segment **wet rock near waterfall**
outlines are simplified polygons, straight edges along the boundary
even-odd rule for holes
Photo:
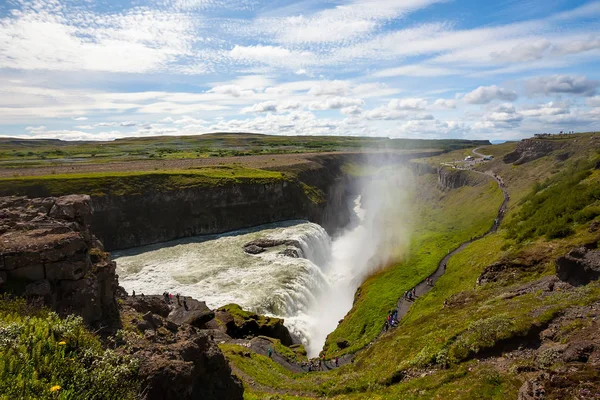
[[[249,245],[251,246],[246,246],[244,247],[244,251],[249,254],[259,254],[267,250],[265,248],[254,245]]]
[[[592,281],[600,279],[600,250],[589,248],[594,246],[580,247],[572,250],[564,256],[560,257],[556,260],[556,274],[560,280],[564,281],[576,286],[588,284]]]
[[[287,257],[296,258],[300,258],[301,256],[300,252],[299,250],[295,248],[289,247],[278,254],[280,254]]]
[[[272,338],[279,339],[283,345],[288,346],[295,344],[288,329],[284,325],[284,320],[279,318],[269,317],[260,315],[243,310],[239,305],[233,304],[229,304],[218,309],[215,313],[215,319],[220,322],[215,327],[224,327],[226,334],[233,338],[250,338],[260,336],[264,336]]]
[[[300,257],[300,251],[301,247],[299,242],[295,240],[263,239],[259,239],[246,243],[243,247],[245,252],[249,254],[258,254],[264,252],[268,248],[276,247],[281,246],[288,246],[294,248],[293,250],[298,249],[294,252],[284,253],[289,249],[284,250],[281,254],[292,257],[296,258]]]

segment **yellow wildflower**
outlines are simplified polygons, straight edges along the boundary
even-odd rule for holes
[[[61,346],[66,345],[66,342],[65,341],[61,341],[57,344]]]
[[[62,387],[58,385],[54,385],[56,386],[52,386],[50,389],[50,392],[56,392],[60,390],[61,388]]]

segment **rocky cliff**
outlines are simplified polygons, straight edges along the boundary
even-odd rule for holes
[[[361,162],[364,156],[360,154],[332,154],[311,157],[301,164],[278,168],[289,178],[264,184],[242,183],[210,187],[193,187],[171,191],[149,191],[143,194],[92,196],[92,202],[95,211],[92,220],[93,230],[108,250],[124,249],[196,235],[220,233],[279,221],[295,219],[306,219],[321,225],[330,232],[345,225],[349,219],[349,210],[346,206],[348,196],[354,191],[353,178],[344,172],[344,166],[351,162]],[[369,162],[390,163],[404,162],[425,154],[375,155],[369,158]]]
[[[91,232],[89,223],[92,215],[91,201],[89,196],[81,195],[71,195],[58,198],[27,199],[23,197],[0,198],[0,291],[18,295],[23,295],[33,302],[42,303],[56,310],[63,315],[73,313],[80,314],[89,325],[108,324],[118,312],[115,297],[117,287],[117,278],[115,274],[115,263],[111,261]]]
[[[438,184],[444,189],[456,189],[465,186],[475,186],[485,182],[487,178],[481,175],[465,170],[455,169],[443,166],[438,168],[437,172],[438,174]]]
[[[516,149],[502,158],[505,163],[511,163],[517,165],[523,164],[545,156],[556,150],[563,148],[567,144],[563,141],[561,141],[546,139],[524,139],[518,144]],[[560,157],[566,157],[563,153]],[[568,154],[566,156],[568,159]]]

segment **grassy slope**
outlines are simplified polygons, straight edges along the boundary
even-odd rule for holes
[[[30,177],[8,178],[0,178],[0,195],[14,195],[56,196],[75,193],[84,193],[98,196],[108,194],[120,195],[145,193],[150,190],[157,191],[163,191],[202,186],[216,186],[237,183],[267,183],[286,179],[283,173],[235,166],[224,166],[222,167],[210,167],[184,170],[144,172],[120,172],[81,174],[51,175]]]
[[[472,361],[471,357],[501,341],[526,334],[532,327],[549,321],[562,310],[573,305],[584,305],[600,300],[600,284],[596,282],[569,292],[554,291],[544,295],[534,292],[508,298],[503,294],[554,272],[554,260],[575,246],[598,239],[598,234],[588,232],[586,223],[572,226],[575,233],[565,238],[549,240],[541,236],[519,243],[507,238],[505,229],[474,243],[450,260],[446,272],[432,291],[417,301],[398,329],[393,330],[366,350],[359,353],[355,363],[327,373],[315,373],[296,376],[293,382],[279,381],[277,387],[299,389],[346,398],[466,399],[479,398],[495,399],[514,398],[524,378],[515,368],[516,363],[507,369],[498,368],[492,363]],[[496,160],[488,165],[503,176],[508,183],[512,198],[508,221],[523,207],[520,201],[528,194],[535,183],[556,174],[562,165],[550,156],[516,167]],[[528,270],[520,272],[508,280],[478,286],[474,283],[486,266],[501,259],[509,260],[530,258],[537,260]],[[419,264],[406,262],[372,278],[364,284],[384,288],[393,274],[415,275],[419,269]],[[259,381],[267,382],[270,371],[269,366],[246,365],[244,371]],[[580,148],[573,148],[576,156],[569,162],[596,157],[596,149],[585,144]],[[514,143],[499,146],[487,152],[501,156],[515,147]],[[389,384],[412,370],[419,371],[416,378],[404,380],[397,384]],[[376,297],[382,293],[376,290],[370,293],[364,290],[361,297]],[[454,208],[458,211],[464,205],[457,197]],[[449,201],[456,193],[442,200],[446,207],[450,207]],[[598,172],[594,172],[589,179],[596,180]],[[422,250],[420,255],[427,257],[426,250]],[[559,203],[560,197],[552,200]]]
[[[360,294],[353,308],[339,326],[327,339],[326,358],[358,350],[370,342],[381,330],[385,317],[390,309],[394,308],[399,296],[436,270],[438,263],[448,251],[457,247],[460,243],[489,229],[502,200],[501,192],[491,180],[481,186],[467,186],[445,193],[436,187],[436,175],[429,174],[418,178],[417,187],[421,189],[415,194],[412,203],[415,208],[411,244],[408,258],[399,264],[391,266],[366,280],[360,289]],[[343,350],[338,349],[336,342],[340,340],[347,340],[351,346]]]

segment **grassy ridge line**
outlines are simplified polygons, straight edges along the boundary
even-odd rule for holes
[[[139,194],[151,191],[166,191],[194,187],[218,186],[243,183],[266,184],[291,179],[280,172],[269,171],[235,166],[223,166],[181,170],[169,170],[146,172],[107,172],[79,174],[50,175],[14,178],[0,178],[0,195],[58,196],[67,194],[80,193],[101,196],[109,194],[118,195]]]

